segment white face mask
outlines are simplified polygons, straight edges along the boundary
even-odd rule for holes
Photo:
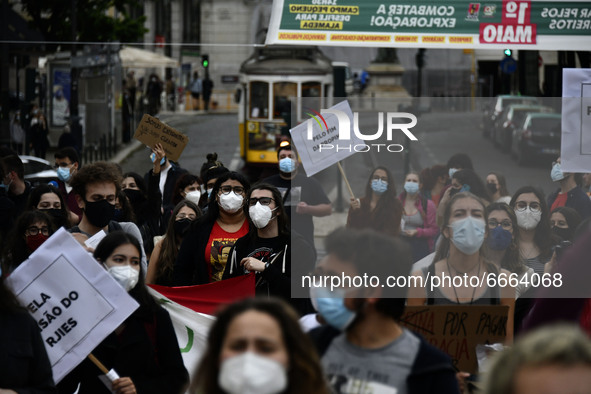
[[[261,229],[267,226],[272,218],[272,214],[273,210],[268,206],[261,205],[258,201],[255,206],[249,207],[249,215],[254,225],[259,229]]]
[[[198,189],[194,191],[189,192],[185,195],[185,199],[192,202],[197,205],[199,204],[200,196],[201,198],[201,193]]]
[[[108,268],[108,273],[128,292],[135,287],[138,282],[139,278],[139,271],[128,265],[123,266],[115,266]]]
[[[243,196],[236,194],[233,191],[227,194],[221,194],[219,197],[219,204],[226,212],[230,213],[234,213],[238,211],[242,207],[243,203]]]
[[[221,388],[229,394],[275,394],[284,391],[287,386],[287,373],[285,367],[278,362],[266,357],[260,356],[252,352],[246,352],[228,359],[222,361],[218,382]]]
[[[533,212],[529,207],[522,211],[515,211],[516,216],[519,227],[525,230],[531,230],[536,228],[541,219],[541,211]]]

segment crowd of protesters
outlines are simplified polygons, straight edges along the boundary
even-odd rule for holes
[[[332,205],[319,183],[302,172],[295,147],[285,141],[278,148],[278,174],[251,184],[242,174],[229,170],[211,153],[197,175],[168,160],[161,145],[154,146],[144,175],[124,170],[114,163],[98,162],[82,166],[75,150],[67,147],[54,154],[58,177],[57,186],[42,184],[34,187],[24,180],[23,163],[15,152],[4,149],[0,163],[0,235],[2,243],[0,289],[0,332],[4,356],[0,356],[0,393],[109,393],[109,389],[99,379],[100,371],[86,359],[56,385],[52,379],[48,359],[35,323],[8,288],[4,280],[60,228],[65,228],[141,306],[93,350],[93,354],[119,373],[110,390],[116,393],[327,393],[456,393],[466,389],[468,374],[455,368],[449,356],[403,325],[400,320],[406,305],[506,305],[508,310],[505,345],[509,348],[494,361],[481,388],[487,392],[534,392],[535,377],[563,381],[572,390],[591,387],[591,343],[591,302],[552,298],[551,294],[536,300],[531,276],[560,272],[567,267],[573,281],[591,270],[583,264],[589,250],[591,203],[581,175],[562,171],[559,157],[548,174],[559,186],[548,198],[538,189],[524,184],[511,195],[503,175],[491,168],[484,180],[474,170],[470,156],[454,154],[447,163],[406,174],[399,194],[390,168],[379,166],[370,172],[362,199],[351,199],[346,224],[326,238],[325,255],[317,261],[313,218],[332,214]],[[146,285],[179,286],[204,285],[248,274],[255,276],[255,297],[222,307],[208,335],[202,359],[190,382],[170,316],[149,293]],[[397,288],[342,288],[312,287],[309,298],[293,298],[294,272],[319,276],[336,274],[390,276],[444,277],[516,275],[518,285],[482,282],[448,286]],[[102,231],[107,234],[93,250],[84,242]],[[559,320],[571,322],[571,327],[545,325]],[[589,384],[567,382],[569,375]]]

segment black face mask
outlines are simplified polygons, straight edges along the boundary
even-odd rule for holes
[[[191,220],[187,218],[183,218],[185,219],[178,220],[174,222],[174,228],[176,235],[180,236],[182,239],[190,227],[192,220]]]
[[[102,201],[92,202],[85,201],[85,206],[84,213],[91,224],[97,227],[101,228],[107,226],[110,221],[114,219],[115,213],[115,204],[111,204],[106,200],[100,200]]]
[[[558,227],[554,226],[556,227],[552,227],[552,230],[555,235],[559,236],[562,240],[566,240],[571,241],[574,235],[573,231],[569,228],[562,228]]]
[[[41,211],[49,215],[51,218],[56,228],[63,227],[61,226],[68,227],[65,220],[67,219],[65,214],[61,209],[57,209],[53,208],[51,209],[42,209],[38,210]]]
[[[497,192],[497,185],[493,183],[487,183],[486,186],[488,190],[491,195]]]
[[[123,191],[126,195],[129,201],[133,204],[139,202],[141,202],[145,200],[144,196],[140,190],[130,189],[124,189]]]

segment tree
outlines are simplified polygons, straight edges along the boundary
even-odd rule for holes
[[[137,0],[21,0],[24,9],[31,19],[30,23],[45,36],[46,41],[63,42],[72,42],[72,9],[76,9],[77,27],[76,40],[82,42],[107,42],[111,41],[132,42],[139,41],[147,30],[144,28],[145,16],[133,20],[128,11],[134,8],[139,7],[141,3]],[[117,18],[110,16],[108,11],[116,11]]]

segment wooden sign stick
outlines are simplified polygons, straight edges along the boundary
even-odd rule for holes
[[[351,187],[345,173],[343,168],[340,162],[337,162],[337,165],[340,172],[346,185],[351,197],[351,198],[355,199],[355,197]]]
[[[109,371],[92,353],[88,355],[88,357],[104,374],[108,374],[109,372]]]

